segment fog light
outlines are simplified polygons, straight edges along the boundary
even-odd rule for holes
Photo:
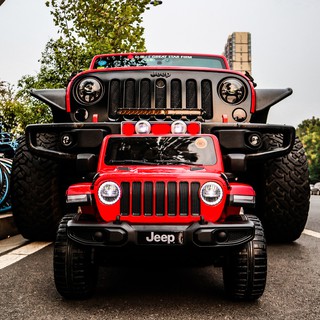
[[[215,236],[215,240],[220,243],[225,242],[228,240],[228,233],[225,231],[217,231],[219,232],[215,232],[214,235]]]
[[[73,141],[73,139],[72,135],[65,133],[67,134],[63,134],[61,137],[61,142],[64,147],[68,147],[72,145]]]
[[[261,136],[258,134],[255,133],[250,135],[249,134],[248,141],[251,147],[257,148],[261,146],[262,142]]]
[[[247,116],[247,115],[246,111],[240,108],[238,108],[234,110],[232,114],[233,119],[238,122],[242,122],[246,120]]]

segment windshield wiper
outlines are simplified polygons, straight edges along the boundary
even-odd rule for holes
[[[119,164],[123,165],[130,164],[134,164],[151,165],[156,165],[159,163],[149,161],[144,159],[142,160],[137,160],[127,159],[125,160],[110,160],[106,163],[109,164]]]
[[[169,159],[164,159],[162,160],[155,160],[155,162],[160,163],[178,164],[183,164],[197,166],[203,166],[203,164],[199,164],[189,161],[185,161]]]

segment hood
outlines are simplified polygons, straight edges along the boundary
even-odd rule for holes
[[[175,165],[143,166],[126,166],[122,165],[122,166],[111,167],[105,168],[100,172],[100,177],[106,176],[106,179],[110,179],[114,178],[117,180],[128,179],[132,180],[133,179],[144,180],[144,178],[149,179],[161,179],[165,178],[170,180],[203,179],[213,178],[215,176],[220,176],[220,173],[215,170],[213,166],[199,166],[179,165]]]

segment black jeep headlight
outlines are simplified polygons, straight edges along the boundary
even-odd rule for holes
[[[220,82],[218,89],[218,92],[221,99],[225,102],[233,105],[241,103],[246,97],[247,95],[247,89],[243,82],[238,79],[234,78],[226,78]]]
[[[202,200],[208,205],[216,205],[222,200],[223,196],[223,192],[222,188],[218,183],[214,182],[207,182],[201,187],[200,194]]]
[[[75,95],[77,99],[80,103],[89,104],[94,103],[100,100],[102,96],[103,92],[103,87],[101,83],[98,79],[90,77],[81,80],[76,86],[75,91]]]
[[[119,199],[121,195],[121,191],[119,186],[116,183],[112,182],[108,181],[110,182],[105,182],[102,184],[101,185],[98,190],[98,196],[101,202],[108,205],[111,205],[117,202]]]

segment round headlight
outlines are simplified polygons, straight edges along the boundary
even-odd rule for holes
[[[116,183],[112,182],[105,182],[99,187],[98,192],[98,196],[101,202],[105,204],[111,205],[115,203],[119,200],[121,193],[119,186]]]
[[[222,188],[218,183],[212,182],[206,182],[202,187],[200,191],[200,195],[202,200],[208,205],[216,205],[222,200],[223,196],[223,192]]]
[[[82,80],[78,83],[76,87],[75,92],[76,97],[80,103],[90,104],[98,101],[101,99],[103,92],[103,87],[100,81],[94,78],[89,77]]]
[[[176,120],[178,121],[174,121],[171,125],[171,132],[174,134],[185,134],[187,130],[187,126],[186,123],[180,120]]]
[[[218,91],[220,96],[223,101],[229,104],[238,104],[242,102],[246,97],[247,93],[247,91],[246,87],[243,82],[235,78],[226,78],[220,83]]]
[[[149,122],[145,120],[140,120],[142,121],[138,121],[135,126],[135,130],[137,134],[149,134],[151,131],[151,126]]]

